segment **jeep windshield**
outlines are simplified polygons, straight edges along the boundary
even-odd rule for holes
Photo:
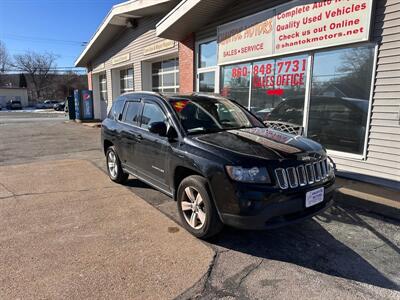
[[[196,134],[216,132],[227,130],[258,127],[264,127],[264,125],[256,118],[238,104],[225,98],[214,96],[202,96],[197,95],[193,96],[183,96],[173,97],[168,100],[178,115],[182,125],[188,134]]]

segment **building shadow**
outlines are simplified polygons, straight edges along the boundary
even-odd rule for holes
[[[215,245],[261,258],[280,261],[290,263],[329,275],[352,280],[384,288],[400,291],[400,285],[389,279],[355,251],[339,241],[324,228],[319,222],[341,222],[355,226],[363,227],[359,230],[368,229],[384,243],[400,255],[400,250],[394,243],[366,223],[354,212],[335,205],[330,211],[317,216],[318,222],[314,220],[309,220],[295,225],[267,231],[244,231],[226,227],[223,232],[210,242]],[[365,241],[354,241],[354,243],[365,243]],[[386,258],[389,260],[394,258]]]

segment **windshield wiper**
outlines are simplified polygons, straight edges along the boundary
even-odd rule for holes
[[[208,133],[215,133],[223,131],[225,129],[215,128],[195,128],[193,129],[187,130],[189,135],[201,134]]]

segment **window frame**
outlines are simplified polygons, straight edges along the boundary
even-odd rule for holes
[[[119,69],[119,82],[120,94],[123,94],[128,92],[132,92],[135,90],[134,73],[134,67],[132,66],[127,66],[127,67]],[[127,83],[131,78],[132,80],[132,88],[126,88],[127,84]],[[126,76],[122,77],[121,74],[121,72],[126,72]],[[128,70],[132,70],[132,75],[128,75]],[[124,88],[122,88],[122,82],[124,82]]]
[[[151,90],[155,92],[164,93],[164,88],[165,89],[173,89],[176,91],[172,92],[165,92],[166,93],[175,93],[179,91],[180,85],[181,84],[176,84],[179,80],[179,72],[180,74],[179,65],[179,57],[175,57],[173,58],[165,59],[158,61],[152,62],[150,67],[151,69]],[[176,61],[175,62],[174,70],[164,71],[162,67],[163,62],[165,61],[172,60],[172,59]],[[168,75],[169,74],[174,74],[174,81],[175,85],[169,86],[164,86],[164,75]],[[161,63],[161,71],[154,73],[153,72],[153,67],[152,69],[154,63]],[[158,86],[153,86],[153,77],[156,77],[154,76],[158,76],[160,81]]]
[[[139,128],[152,134],[147,128],[142,127],[142,119],[144,111],[145,106],[146,104],[150,104],[154,105],[158,107],[165,117],[165,122],[168,122],[169,119],[167,114],[163,108],[155,101],[151,100],[152,99],[143,98],[141,102],[142,102],[141,112],[140,117],[140,121]]]
[[[143,107],[142,99],[139,98],[135,99],[128,99],[124,97],[123,97],[121,101],[125,102],[121,111],[122,118],[121,120],[115,119],[115,120],[121,124],[122,124],[136,128],[140,128],[139,123],[136,124],[125,122],[123,117],[124,115],[124,113],[127,108],[127,104],[130,102],[136,102],[140,104],[139,111],[138,109],[139,115],[139,121],[141,118]]]
[[[199,40],[195,42],[195,56],[196,78],[196,92],[200,92],[200,73],[203,73],[214,72],[214,93],[219,93],[220,87],[220,67],[218,64],[218,45],[217,48],[217,54],[216,52],[217,60],[216,65],[214,66],[205,67],[201,68],[199,67],[200,51],[200,45],[206,43],[214,41],[217,41],[217,38],[218,37],[214,36],[209,38]]]
[[[103,72],[98,75],[99,89],[99,93],[100,101],[104,101],[107,102],[108,100],[108,96],[107,79],[107,74],[104,72]],[[101,89],[103,88],[103,82],[104,84],[105,82],[105,90]],[[102,95],[104,94],[105,96],[103,97]],[[103,81],[102,78],[104,79],[104,82]]]

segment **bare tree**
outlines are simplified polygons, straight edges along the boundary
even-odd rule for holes
[[[34,52],[28,52],[24,54],[14,55],[14,66],[17,70],[22,72],[29,78],[33,85],[37,100],[40,99],[42,94],[42,89],[46,87],[46,85],[50,84],[53,76],[52,76],[51,72],[56,66],[55,59],[56,61],[56,56],[50,53],[46,53],[42,54]]]
[[[0,73],[4,73],[6,70],[8,66],[9,68],[10,62],[10,57],[8,53],[7,49],[5,45],[1,40],[0,42]]]

